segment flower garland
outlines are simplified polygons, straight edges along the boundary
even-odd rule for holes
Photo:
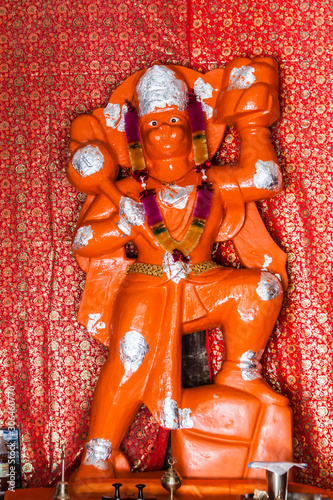
[[[137,111],[130,102],[126,101],[128,111],[125,115],[125,130],[133,173],[133,177],[142,184],[143,190],[139,195],[145,209],[148,223],[156,240],[165,251],[172,254],[175,262],[180,260],[185,262],[189,261],[189,255],[198,244],[203,233],[210,211],[212,195],[212,184],[207,182],[206,170],[212,165],[208,160],[208,150],[205,131],[205,125],[202,106],[201,102],[197,100],[195,93],[191,89],[188,99],[188,107],[190,118],[196,172],[201,172],[203,181],[197,188],[197,196],[193,216],[185,237],[180,241],[175,240],[170,234],[162,217],[156,198],[156,193],[154,189],[148,190],[146,184],[149,174],[145,164],[141,142]]]

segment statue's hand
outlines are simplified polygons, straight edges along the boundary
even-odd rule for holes
[[[146,214],[142,203],[139,203],[128,197],[122,196],[120,200],[119,207],[119,214],[120,218],[117,224],[118,228],[125,234],[129,237],[131,234],[131,228],[134,226],[139,226],[144,224],[145,220]]]
[[[262,126],[269,127],[279,116],[279,109],[277,88],[278,86],[278,74],[276,62],[270,58],[257,58],[253,60],[242,58],[230,62],[225,69],[221,90],[216,103],[215,119],[230,125],[236,124],[238,128],[242,128],[250,126]]]
[[[72,159],[72,164],[76,172],[78,172],[82,178],[88,177],[102,170],[105,162],[105,155],[101,151],[99,147],[95,144],[87,144],[82,147],[78,148],[75,152]]]
[[[79,145],[79,146],[74,152],[68,166],[67,175],[70,182],[75,188],[88,194],[98,194],[102,192],[107,196],[110,194],[110,198],[113,203],[117,202],[117,196],[113,193],[105,192],[106,188],[106,184],[110,185],[114,185],[114,181],[118,174],[119,169],[115,155],[107,144],[96,141]]]

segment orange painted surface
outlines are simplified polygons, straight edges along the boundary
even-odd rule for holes
[[[166,427],[186,429],[174,431],[173,449],[185,477],[248,477],[246,466],[249,460],[291,460],[291,416],[287,400],[273,391],[255,371],[279,313],[286,284],[285,255],[271,239],[260,218],[254,202],[277,194],[283,189],[276,156],[269,139],[269,127],[278,117],[277,85],[278,77],[275,62],[267,58],[253,60],[243,59],[234,61],[224,70],[216,70],[203,75],[187,68],[171,67],[191,87],[199,77],[213,88],[212,96],[204,101],[215,111],[206,122],[208,149],[212,157],[221,142],[227,124],[237,124],[242,142],[239,164],[235,167],[211,167],[206,175],[214,188],[210,211],[201,240],[189,256],[192,265],[210,260],[213,242],[232,239],[243,263],[249,269],[237,270],[216,267],[196,276],[192,271],[177,283],[164,274],[160,277],[136,273],[123,274],[127,264],[123,251],[125,244],[133,240],[138,250],[138,263],[161,266],[165,252],[157,242],[146,220],[141,225],[131,225],[128,235],[118,225],[121,218],[119,203],[124,196],[139,203],[140,184],[131,177],[115,182],[118,164],[130,167],[126,137],[121,127],[107,126],[102,109],[89,116],[84,114],[74,121],[71,130],[73,155],[88,144],[98,148],[105,158],[103,169],[81,179],[70,162],[68,177],[75,186],[89,194],[75,232],[88,231],[89,239],[74,246],[78,262],[87,273],[87,282],[78,318],[98,340],[109,346],[109,356],[102,370],[94,398],[88,440],[103,439],[112,443],[112,453],[107,467],[102,468],[83,462],[74,480],[111,477],[129,468],[126,460],[118,450],[121,440],[142,402],[147,405],[157,422]],[[188,113],[173,105],[147,114],[138,121],[148,174],[147,189],[155,189],[160,211],[171,235],[178,241],[183,239],[188,230],[196,202],[196,187],[200,184],[201,174],[194,171],[192,140]],[[226,359],[213,386],[186,390],[181,388],[181,335],[216,326],[222,326],[226,348]],[[184,208],[175,208],[160,201],[159,193],[172,182],[182,188],[194,185]],[[122,109],[126,98],[136,103],[135,89],[143,70],[128,78],[112,95],[109,103]],[[142,339],[140,360],[134,356],[134,368],[128,368],[120,352],[126,341],[126,333],[134,331]],[[260,179],[260,167],[266,162],[275,165],[274,186]],[[245,86],[238,77],[238,89],[230,82],[240,69],[255,76],[255,85]],[[273,444],[276,432],[285,443],[283,451],[277,451]],[[252,372],[247,360],[244,368],[244,355],[251,353],[254,358]]]

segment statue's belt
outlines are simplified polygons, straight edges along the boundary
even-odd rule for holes
[[[162,277],[164,272],[164,269],[162,265],[143,263],[136,262],[132,264],[126,269],[125,273],[126,275],[132,273],[138,273],[147,275],[151,276]],[[218,268],[222,266],[210,260],[202,261],[190,266],[191,270],[194,275],[198,275],[204,272],[214,268]]]

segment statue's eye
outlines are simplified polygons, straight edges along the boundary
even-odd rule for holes
[[[170,120],[171,123],[175,123],[179,121],[179,118],[175,117],[172,117]]]
[[[159,123],[155,120],[153,120],[149,122],[148,125],[151,126],[155,126]]]

